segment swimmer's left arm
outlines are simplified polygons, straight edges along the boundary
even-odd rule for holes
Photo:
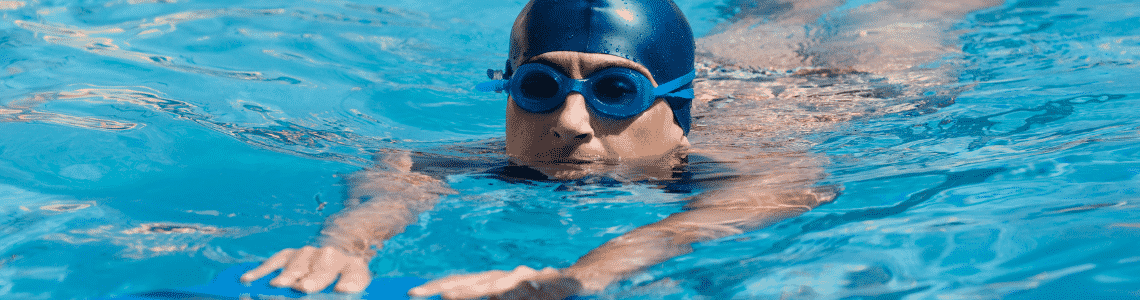
[[[573,265],[562,270],[546,269],[538,271],[523,266],[509,272],[493,271],[474,274],[453,276],[434,281],[410,291],[409,296],[424,296],[442,294],[445,299],[462,299],[496,295],[500,298],[561,299],[574,294],[592,294],[639,271],[677,256],[691,252],[691,244],[729,236],[765,227],[784,219],[799,215],[833,199],[835,195],[832,189],[815,189],[803,187],[793,190],[779,191],[762,188],[764,181],[739,183],[733,188],[707,193],[686,207],[686,211],[674,214],[661,221],[640,227],[607,242],[583,256]]]
[[[805,189],[800,190],[776,191],[757,189],[734,189],[714,192],[686,206],[687,211],[674,214],[661,221],[640,227],[607,242],[583,256],[573,265],[561,271],[567,275],[578,280],[582,286],[582,292],[589,293],[600,291],[610,284],[625,278],[640,270],[692,251],[691,245],[698,242],[712,240],[759,229],[806,212],[834,198],[834,192],[829,189]]]

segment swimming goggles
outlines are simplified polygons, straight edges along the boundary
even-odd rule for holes
[[[548,113],[561,106],[570,92],[577,92],[584,96],[589,106],[594,112],[613,119],[624,119],[638,115],[651,107],[658,97],[691,99],[695,96],[692,87],[681,89],[695,78],[695,71],[655,87],[650,80],[641,73],[628,68],[614,67],[595,72],[585,79],[572,79],[550,66],[539,63],[529,63],[519,67],[508,80],[495,80],[476,85],[478,90],[486,92],[494,91],[499,92],[506,90],[519,107],[531,113]],[[489,71],[489,76],[493,76],[493,71]]]

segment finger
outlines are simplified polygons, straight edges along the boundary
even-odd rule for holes
[[[295,251],[295,249],[285,249],[278,252],[265,261],[258,267],[243,274],[240,278],[241,282],[248,283],[254,281],[284,266]]]
[[[547,267],[539,271],[538,275],[542,277],[558,275],[562,274],[559,270],[551,267]]]
[[[469,299],[498,294],[508,290],[515,286],[520,281],[518,272],[509,273],[502,271],[492,271],[472,275],[461,281],[457,281],[455,286],[450,287],[441,293],[444,299]]]
[[[526,299],[549,300],[556,300],[563,299],[576,294],[580,291],[581,285],[574,279],[562,277],[542,280],[525,280],[520,282],[513,288],[509,290],[490,297],[490,300],[517,300]]]
[[[344,293],[357,293],[361,292],[367,287],[371,280],[371,275],[366,262],[362,259],[356,257],[356,261],[348,263],[342,274],[338,283],[335,288],[336,291]]]
[[[336,278],[340,272],[347,264],[347,257],[334,248],[324,247],[315,251],[310,260],[310,272],[299,279],[292,287],[296,290],[307,293],[318,292],[331,284]]]
[[[309,272],[310,260],[316,248],[309,246],[307,246],[300,249],[291,257],[290,261],[279,276],[269,282],[270,284],[277,287],[289,287],[295,283],[298,278],[300,278]]]
[[[537,274],[537,271],[524,265],[519,265],[521,266],[516,267],[516,269],[512,270],[512,277],[529,277],[534,275]]]
[[[519,266],[506,276],[501,278],[496,279],[489,284],[490,293],[499,293],[513,288],[520,283],[519,282],[533,277],[538,274],[535,270],[525,266]]]
[[[455,275],[457,276],[449,276],[444,278],[433,280],[420,286],[413,288],[408,291],[408,295],[414,297],[428,297],[440,294],[448,289],[445,287],[456,286],[455,282],[460,280],[461,276]]]
[[[468,289],[472,289],[486,281],[488,277],[493,278],[500,278],[505,276],[507,272],[501,271],[490,271],[481,273],[464,275],[454,275],[432,281],[418,287],[409,290],[408,295],[416,297],[427,297],[440,294],[449,291],[453,291],[461,287]]]
[[[539,285],[533,280],[542,273],[526,266],[519,266],[514,269],[510,275],[496,281],[491,285],[491,289],[488,294],[495,294],[492,298],[507,299],[528,299],[539,289]]]
[[[530,280],[524,280],[526,281],[519,282],[513,288],[503,292],[498,293],[498,295],[493,296],[488,300],[514,300],[529,299],[534,297],[539,289],[538,283]]]
[[[561,277],[540,281],[539,293],[541,294],[540,299],[563,299],[576,294],[583,288],[581,284],[577,279],[566,277]]]

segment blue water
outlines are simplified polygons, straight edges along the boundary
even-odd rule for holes
[[[471,91],[486,69],[502,65],[511,22],[523,1],[376,1],[372,3],[329,1],[130,1],[0,1],[0,299],[72,299],[200,284],[232,264],[258,261],[278,250],[311,242],[325,218],[343,208],[344,176],[368,165],[371,153],[386,148],[424,150],[461,141],[493,141],[503,136],[503,99]],[[951,30],[956,51],[946,54],[956,78],[932,89],[959,91],[953,99],[883,99],[913,104],[911,109],[843,121],[830,130],[796,137],[811,142],[810,152],[828,157],[826,184],[841,186],[844,192],[832,203],[760,231],[696,245],[693,252],[646,270],[608,293],[618,298],[717,299],[1140,299],[1139,119],[1136,62],[1140,57],[1140,5],[1121,1],[1012,1],[966,15]],[[565,267],[590,249],[623,232],[679,211],[687,194],[665,193],[649,184],[603,184],[567,186],[557,182],[510,183],[483,175],[460,173],[446,179],[460,194],[448,197],[383,249],[370,268],[379,276],[438,277],[453,273],[513,268],[518,265]],[[738,2],[678,1],[698,35],[715,32],[717,23],[732,19]],[[874,1],[853,1],[834,10],[836,14]]]

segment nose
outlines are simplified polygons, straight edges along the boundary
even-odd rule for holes
[[[557,120],[551,130],[553,134],[567,144],[579,144],[589,142],[594,135],[594,132],[590,124],[590,115],[587,109],[584,97],[580,94],[575,92],[569,94],[562,107],[555,111]]]

